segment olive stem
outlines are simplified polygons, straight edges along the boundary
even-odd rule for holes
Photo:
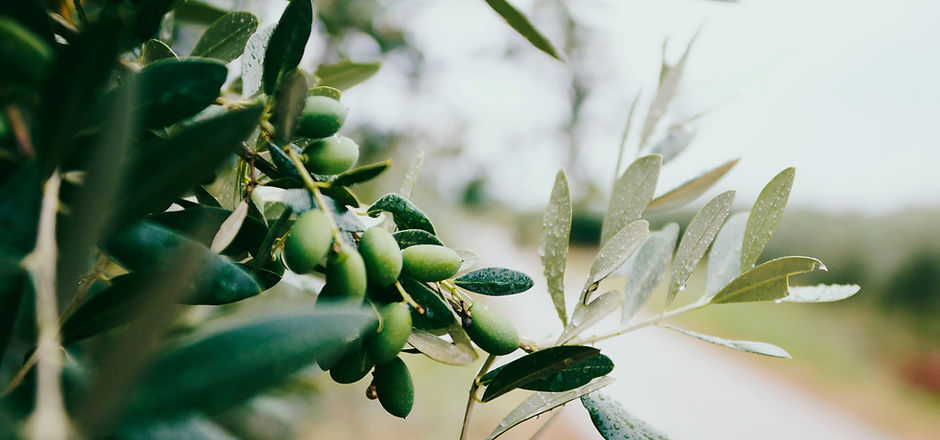
[[[425,313],[425,309],[413,299],[403,287],[397,279],[394,284],[396,288],[402,297],[405,302],[415,308],[418,313],[423,315]]]
[[[480,381],[487,372],[494,362],[497,356],[492,354],[490,354],[486,359],[480,369],[479,372],[474,379],[470,387],[468,400],[465,412],[460,436],[460,440],[467,440],[469,437],[469,427],[472,411],[478,399],[477,399],[476,395],[481,385]]]
[[[319,189],[320,185],[315,181],[306,169],[297,153],[291,148],[286,148],[287,153],[302,179],[306,187],[311,193],[322,211],[326,214],[331,226],[332,234],[337,245],[342,242],[341,233],[333,217],[333,213],[329,211],[326,207],[327,206]]]
[[[451,292],[452,296],[461,301],[467,302],[471,302],[468,298],[459,292],[456,285],[449,280],[443,280],[439,282],[439,283]]]
[[[710,304],[710,300],[700,300],[683,307],[659,314],[651,318],[629,326],[623,327],[615,331],[609,333],[582,338],[577,338],[567,343],[574,345],[581,345],[592,344],[643,328],[658,324],[667,319],[702,308]]]

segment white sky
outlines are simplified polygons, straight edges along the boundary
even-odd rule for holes
[[[710,167],[739,156],[742,162],[714,190],[738,189],[738,202],[750,205],[765,182],[786,166],[798,167],[791,204],[834,210],[881,212],[912,206],[940,207],[940,179],[936,174],[940,144],[935,136],[940,109],[940,2],[925,0],[745,0],[737,4],[689,0],[596,0],[567,2],[582,25],[591,29],[586,62],[591,66],[591,79],[602,91],[590,97],[586,109],[588,122],[578,136],[588,171],[600,182],[609,182],[629,102],[642,89],[641,117],[654,93],[663,39],[670,38],[667,56],[674,63],[695,30],[704,28],[693,51],[674,110],[676,119],[719,106],[698,123],[699,133],[687,152],[663,170],[661,192]],[[426,83],[417,95],[408,90],[395,59],[387,59],[378,77],[343,94],[353,123],[368,121],[389,128],[420,126],[432,134],[415,148],[451,146],[460,135],[469,156],[483,163],[496,175],[490,192],[536,210],[546,201],[554,174],[565,158],[557,126],[566,119],[569,68],[528,46],[479,0],[403,1],[384,18],[402,23],[410,38],[427,55]],[[561,40],[554,8],[541,2],[514,0],[553,41]],[[454,162],[443,162],[451,176],[470,177],[479,169]],[[502,58],[507,46],[519,54],[513,61]],[[366,58],[372,51],[366,43],[359,52]],[[634,137],[642,123],[634,121]]]

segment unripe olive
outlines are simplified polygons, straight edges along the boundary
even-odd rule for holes
[[[414,397],[414,390],[411,376],[404,362],[396,356],[391,361],[376,365],[373,373],[374,377],[375,392],[379,401],[385,410],[394,416],[405,418],[412,409]]]
[[[402,250],[403,264],[402,272],[419,281],[432,282],[444,280],[454,276],[460,268],[462,261],[459,255],[451,249],[443,246],[423,244],[411,246]]]
[[[381,320],[381,330],[371,335],[366,342],[366,349],[375,363],[384,363],[394,359],[406,343],[411,332],[412,323],[410,307],[404,303],[394,303],[385,306],[380,310]]]
[[[364,232],[359,241],[359,251],[366,265],[368,280],[371,285],[384,287],[393,284],[400,274],[403,264],[401,251],[397,242],[391,234],[381,227],[373,227]]]
[[[332,226],[326,214],[319,210],[311,210],[301,214],[291,228],[285,241],[283,254],[285,262],[290,269],[296,273],[303,274],[310,273],[326,255],[330,248],[332,241]]]
[[[326,283],[320,293],[322,299],[347,301],[358,304],[364,300],[367,282],[364,261],[355,248],[344,244],[337,253],[331,254],[328,258],[325,273]]]
[[[364,377],[372,368],[374,364],[365,350],[359,346],[350,346],[336,364],[329,370],[331,378],[337,383],[346,384],[350,384],[358,381]]]
[[[323,138],[335,134],[345,121],[347,115],[348,109],[338,101],[332,98],[324,96],[310,96],[306,98],[304,109],[296,124],[295,135],[308,138]]]
[[[481,303],[475,303],[469,307],[470,317],[470,323],[465,328],[468,335],[480,348],[489,353],[496,355],[506,355],[516,350],[520,344],[519,336],[510,322]]]
[[[338,174],[349,169],[358,160],[359,152],[359,146],[352,140],[346,137],[337,135],[319,139],[307,145],[304,152],[306,158],[305,163],[306,168],[315,174],[333,175]]]

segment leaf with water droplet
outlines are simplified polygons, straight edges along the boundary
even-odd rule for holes
[[[748,270],[719,291],[712,299],[711,303],[731,303],[776,300],[789,296],[789,276],[813,271],[818,267],[823,270],[827,270],[820,260],[810,257],[791,256],[774,259]]]
[[[740,274],[741,246],[749,212],[741,212],[733,215],[727,220],[720,230],[711,248],[708,259],[704,297],[709,298],[720,289],[726,285]]]
[[[487,436],[485,440],[493,440],[518,424],[563,405],[568,402],[601,389],[614,382],[616,380],[609,376],[603,376],[577,389],[561,392],[538,392],[528,398],[507,415],[493,431]]]
[[[560,371],[535,379],[520,386],[519,388],[534,391],[560,392],[574,389],[585,385],[595,378],[606,375],[612,371],[614,367],[613,361],[605,355],[599,353],[594,356]],[[485,374],[480,380],[481,385],[489,385],[504,367],[500,366]]]
[[[582,397],[581,402],[588,411],[595,427],[606,440],[668,440],[667,436],[640,419],[625,410],[621,404],[611,397],[603,393],[595,392]]]
[[[392,214],[394,221],[398,228],[403,230],[412,229],[421,229],[433,235],[435,232],[434,228],[427,216],[416,206],[409,200],[398,194],[390,193],[381,197],[368,208],[367,213],[369,216],[376,217],[382,211],[388,212]]]
[[[617,232],[631,222],[640,218],[654,194],[663,160],[662,156],[658,154],[652,154],[638,159],[630,165],[616,182],[602,223],[601,242],[602,246]]]
[[[484,295],[497,296],[509,295],[524,292],[530,289],[533,285],[533,280],[527,275],[521,272],[506,268],[493,267],[489,267],[472,271],[455,279],[454,284],[466,290]]]
[[[735,191],[727,191],[717,196],[707,203],[691,220],[681,240],[677,250],[666,302],[667,306],[672,303],[678,293],[685,285],[694,270],[714,239],[728,215],[735,196]]]
[[[625,226],[606,243],[597,254],[592,264],[588,278],[582,291],[579,307],[585,303],[587,293],[592,286],[609,276],[629,259],[640,245],[649,231],[649,222],[641,219],[632,222]]]
[[[211,24],[202,35],[191,52],[191,56],[213,58],[221,60],[227,63],[242,55],[247,42],[258,26],[258,19],[250,13],[242,11],[228,13]]]
[[[777,228],[782,218],[794,179],[795,169],[791,167],[784,170],[773,178],[763,189],[757,199],[751,211],[744,234],[741,255],[741,268],[747,270],[754,266],[763,250]]]
[[[848,285],[841,285],[837,284],[831,285],[820,284],[813,286],[791,286],[789,289],[789,295],[779,300],[783,302],[808,303],[829,302],[839,301],[850,297],[854,295],[861,289],[860,286],[852,284]]]
[[[662,325],[665,327],[694,338],[707,342],[741,351],[773,357],[784,358],[791,358],[791,355],[781,348],[773,344],[753,341],[735,341],[697,333],[669,325]]]
[[[693,45],[697,38],[699,32],[697,32],[689,41],[683,54],[674,67],[668,67],[664,58],[663,63],[663,70],[657,92],[652,101],[641,131],[640,142],[641,147],[646,145],[649,138],[653,133],[659,122],[678,92],[679,84],[682,75]]]
[[[672,259],[678,236],[679,228],[676,223],[670,223],[661,230],[649,234],[639,248],[627,263],[626,268],[627,278],[625,288],[625,301],[622,309],[621,324],[626,324],[646,302],[665,276],[667,270]]]
[[[410,198],[413,192],[423,164],[424,156],[424,150],[418,152],[414,159],[410,165],[400,189],[399,193],[405,197]]]
[[[570,194],[566,175],[563,169],[557,173],[548,205],[544,213],[539,245],[539,253],[547,282],[547,288],[559,317],[563,325],[567,325],[567,315],[565,303],[564,278],[566,267],[571,225],[572,211]]]
[[[261,90],[263,71],[263,61],[269,40],[276,26],[277,25],[270,25],[256,32],[247,40],[241,61],[242,65],[242,97],[249,97],[253,96]]]
[[[578,307],[575,310],[570,321],[563,331],[555,345],[565,344],[570,341],[576,336],[616,311],[622,309],[624,301],[624,296],[623,292],[614,290],[605,293],[584,306]]]
[[[647,207],[647,212],[661,212],[680,207],[698,198],[708,190],[736,165],[739,159],[734,159],[705,172],[658,197],[652,200]]]
[[[592,357],[601,352],[596,348],[584,346],[556,346],[534,352],[513,361],[503,366],[494,377],[484,392],[481,401],[485,403],[532,381],[549,376],[578,364],[583,361]]]
[[[294,69],[299,65],[312,29],[313,17],[313,7],[312,0],[293,0],[285,8],[270,38],[264,55],[262,81],[265,93],[272,96],[283,76]]]

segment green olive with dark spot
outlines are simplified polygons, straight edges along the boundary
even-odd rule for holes
[[[444,280],[454,276],[459,271],[462,261],[459,255],[452,249],[442,246],[425,244],[411,246],[402,250],[403,264],[402,272],[407,275],[419,281],[432,282]]]
[[[517,332],[510,322],[482,303],[475,303],[469,307],[470,317],[470,323],[464,328],[472,341],[485,351],[494,355],[506,355],[516,350],[521,343]]]
[[[365,350],[359,346],[350,346],[346,352],[330,370],[330,376],[335,382],[343,384],[349,384],[354,383],[362,379],[372,368],[374,364]]]
[[[383,287],[392,285],[398,278],[401,272],[403,262],[401,250],[395,238],[382,227],[372,227],[365,231],[359,240],[359,251],[366,265],[368,281],[371,285]]]
[[[406,343],[411,333],[412,324],[411,311],[408,305],[404,303],[395,303],[384,306],[380,311],[381,321],[381,329],[366,339],[366,348],[371,358],[377,363],[384,363],[392,360],[399,353]]]
[[[385,410],[396,417],[405,418],[410,412],[413,406],[414,396],[414,389],[411,376],[406,365],[399,357],[395,357],[391,361],[376,365],[373,374],[373,382],[378,399]]]
[[[351,303],[358,304],[363,301],[366,289],[366,275],[364,261],[354,247],[343,244],[338,252],[330,254],[328,258],[325,273],[326,283],[320,293],[319,298],[332,301],[347,301]]]
[[[304,109],[296,124],[295,133],[297,136],[309,138],[322,138],[330,136],[336,133],[346,120],[348,110],[345,106],[335,99],[324,96],[308,96],[305,101]]]
[[[352,139],[337,135],[315,140],[307,145],[304,151],[306,168],[313,173],[325,175],[334,175],[350,169],[356,162],[359,156],[359,146]]]
[[[316,209],[305,212],[299,216],[291,228],[285,240],[283,254],[286,265],[295,273],[304,274],[311,273],[329,251],[332,241],[332,226],[326,214],[322,211]]]

